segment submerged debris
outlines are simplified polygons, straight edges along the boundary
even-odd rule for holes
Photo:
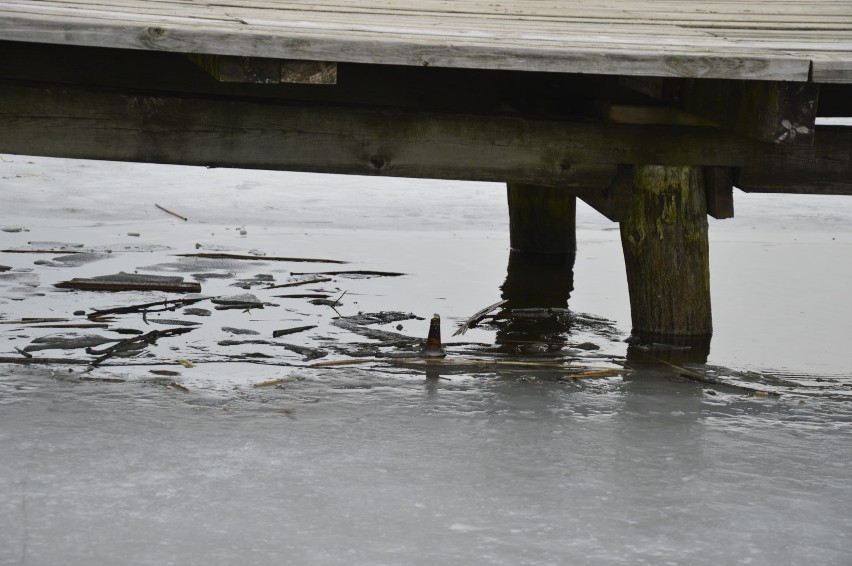
[[[49,241],[29,241],[26,246],[22,246],[11,249],[6,249],[0,250],[5,253],[28,253],[53,254],[64,253],[68,254],[73,253],[82,253],[84,244]]]
[[[302,326],[290,328],[288,329],[274,330],[272,334],[273,338],[277,338],[281,336],[293,334],[317,328],[317,325],[310,325],[306,326]]]
[[[283,257],[277,256],[249,255],[225,253],[200,252],[196,253],[176,254],[180,257],[192,257],[210,259],[258,260],[265,261],[298,262],[344,264],[349,263],[345,261],[316,258]]]
[[[217,345],[224,346],[253,345],[264,345],[277,347],[281,347],[299,354],[305,357],[304,361],[309,361],[327,356],[327,352],[319,349],[292,344],[259,339],[252,339],[250,340],[227,340],[219,341]]]
[[[310,278],[298,280],[276,285],[271,285],[265,288],[268,289],[272,289],[292,287],[310,284],[329,282],[333,280],[328,277],[314,277]]]
[[[104,309],[93,309],[93,313],[88,315],[90,319],[114,314],[143,313],[148,313],[166,311],[173,311],[184,306],[193,304],[201,301],[208,300],[209,297],[196,297],[194,298],[185,298],[151,302],[134,305]]]
[[[261,333],[255,330],[231,327],[222,327],[221,330],[228,333],[236,335],[258,335]]]
[[[31,318],[25,317],[20,319],[8,320],[4,320],[0,321],[0,324],[12,324],[19,325],[17,324],[25,325],[47,323],[54,323],[67,322],[71,319],[58,317],[38,318],[35,317]]]
[[[231,284],[231,286],[246,289],[250,289],[261,285],[268,286],[270,282],[274,282],[274,277],[271,275],[263,274],[259,274],[249,279],[240,279]]]
[[[186,315],[207,317],[211,316],[212,312],[210,310],[201,308],[188,308],[183,311]]]
[[[104,350],[96,351],[91,348],[87,348],[87,354],[100,356],[91,362],[91,366],[95,367],[107,359],[116,355],[120,355],[124,353],[136,351],[145,347],[156,343],[159,338],[175,336],[193,331],[195,328],[175,328],[163,330],[155,330],[145,334],[122,340]]]
[[[404,273],[379,271],[359,270],[353,270],[349,271],[334,271],[305,273],[298,273],[294,272],[290,275],[297,276],[315,276],[319,275],[338,276],[346,278],[359,279],[375,277],[393,277],[404,276]]]
[[[65,281],[54,284],[54,287],[81,290],[104,291],[118,292],[123,291],[157,291],[187,293],[197,293],[201,291],[200,283],[184,281],[182,277],[133,274],[121,272],[113,275],[99,276],[91,278],[75,278],[69,281]]]
[[[175,377],[181,374],[179,371],[175,371],[168,369],[153,369],[149,371],[155,375],[163,375],[169,377]]]
[[[151,319],[147,319],[149,322],[162,325],[177,326],[188,326],[188,327],[200,325],[200,322],[187,320],[177,319],[149,318]]]
[[[452,336],[462,335],[469,329],[474,327],[485,318],[485,316],[494,310],[504,305],[509,301],[506,300],[501,300],[480,310],[475,313],[464,322]]]
[[[296,380],[296,378],[292,377],[287,377],[285,378],[281,378],[264,381],[253,384],[253,388],[261,388],[274,386],[289,382]]]
[[[69,336],[65,335],[53,335],[34,339],[31,344],[22,349],[26,352],[54,349],[68,350],[90,348],[118,341],[117,339],[96,335]]]
[[[412,345],[422,344],[422,339],[412,337],[399,333],[381,330],[373,328],[368,328],[369,325],[382,324],[414,319],[419,320],[425,320],[411,313],[406,313],[390,311],[385,311],[378,313],[360,313],[356,315],[344,317],[338,317],[332,320],[332,324],[347,331],[372,339],[380,341],[389,346]]]
[[[263,302],[257,297],[255,295],[246,293],[238,295],[218,297],[211,299],[211,302],[217,305],[216,310],[240,309],[263,308]]]

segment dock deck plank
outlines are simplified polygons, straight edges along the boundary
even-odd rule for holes
[[[688,2],[684,0],[492,0],[319,0],[235,0],[213,1],[177,0],[0,0],[0,39],[8,40],[151,50],[365,63],[645,76],[750,79],[852,83],[852,0],[828,0],[805,3],[786,0]]]

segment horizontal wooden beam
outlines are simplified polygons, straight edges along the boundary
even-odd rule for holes
[[[668,103],[673,107],[705,119],[740,134],[771,143],[808,144],[813,142],[820,86],[814,83],[802,82],[703,79],[679,79],[626,77],[621,80],[621,84],[654,99]]]
[[[243,57],[207,54],[187,54],[188,58],[219,82],[269,84],[289,83],[302,84],[337,84],[337,64],[327,62],[277,59],[254,57]]]
[[[734,185],[745,192],[840,195],[852,195],[852,163],[848,160],[831,163],[829,160],[819,160],[824,166],[803,168],[794,161],[789,163],[780,161],[771,167],[746,167],[735,170]]]
[[[582,188],[609,186],[618,164],[704,165],[743,166],[746,176],[755,171],[773,172],[783,165],[793,178],[805,179],[845,152],[847,161],[823,175],[841,184],[849,181],[848,149],[852,146],[852,130],[827,128],[812,146],[766,144],[715,129],[701,128],[623,126],[565,120],[535,120],[512,116],[425,112],[225,98],[157,95],[0,82],[0,152],[64,157],[230,167],[529,183]]]

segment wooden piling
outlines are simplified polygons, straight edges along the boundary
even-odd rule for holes
[[[545,254],[574,254],[576,250],[576,197],[563,188],[515,183],[508,183],[507,190],[510,224],[510,247],[513,252]]]
[[[634,193],[628,218],[620,224],[629,291],[634,335],[640,338],[660,339],[710,335],[712,331],[709,270],[708,221],[701,167],[643,165],[634,167],[633,176]]]

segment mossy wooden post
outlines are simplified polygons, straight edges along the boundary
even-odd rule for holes
[[[509,183],[507,189],[510,224],[510,247],[513,252],[547,254],[574,254],[576,250],[576,235],[575,231],[576,211],[576,197],[563,188],[525,184]]]
[[[634,335],[640,338],[647,337],[670,339],[709,336],[712,332],[709,269],[708,223],[701,167],[643,165],[634,167],[633,176],[634,191],[628,218],[621,223],[621,234],[629,291]]]

